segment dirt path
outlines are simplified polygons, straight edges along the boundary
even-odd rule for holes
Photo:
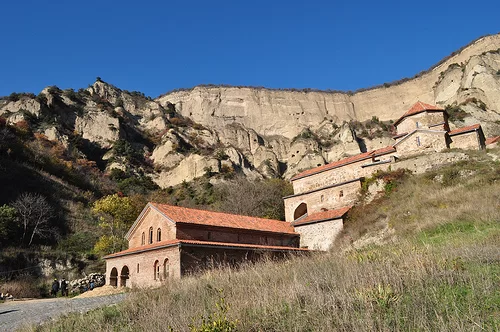
[[[73,312],[85,312],[103,306],[111,305],[121,302],[127,295],[127,293],[115,294],[99,296],[92,296],[69,298],[62,298],[20,301],[10,301],[0,304],[0,331],[13,331],[26,325],[38,324],[48,320],[57,318],[61,315]]]

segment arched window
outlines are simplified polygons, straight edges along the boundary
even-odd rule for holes
[[[169,261],[167,257],[164,261],[163,270],[163,277],[165,280],[169,278]]]
[[[153,243],[153,227],[150,227],[149,232],[149,236],[148,243],[151,244]]]
[[[141,272],[140,271],[140,267],[138,262],[137,267],[137,273]]]
[[[160,280],[160,264],[158,260],[156,260],[154,264],[154,280]]]
[[[143,231],[141,241],[141,245],[145,245],[145,234]]]
[[[159,227],[157,230],[157,242],[160,242],[161,240],[161,230]]]
[[[295,220],[307,214],[307,204],[305,203],[301,203],[296,209],[294,213],[294,220]]]

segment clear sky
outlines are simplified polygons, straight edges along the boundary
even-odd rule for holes
[[[217,0],[205,1],[130,1],[6,0],[0,3],[0,96],[23,91],[38,94],[45,86],[56,85],[63,89],[87,87],[98,77],[123,89],[140,91],[153,97],[177,88],[184,88],[202,84],[219,84],[259,86],[274,88],[304,88],[354,90],[409,77],[428,68],[452,52],[481,36],[500,32],[500,1],[404,1],[361,1],[357,0],[329,1]]]

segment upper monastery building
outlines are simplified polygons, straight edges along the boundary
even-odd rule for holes
[[[417,101],[401,118],[394,123],[396,130],[394,145],[366,152],[302,172],[291,178],[294,194],[284,198],[286,222],[281,221],[192,209],[152,203],[148,203],[126,235],[129,245],[129,249],[106,256],[106,284],[117,286],[154,286],[173,278],[179,278],[183,275],[218,264],[233,264],[246,260],[253,260],[266,255],[280,256],[292,252],[306,252],[310,250],[328,250],[342,229],[344,217],[357,199],[363,179],[378,170],[386,170],[399,159],[423,153],[435,153],[449,148],[482,149],[488,144],[497,142],[499,137],[486,140],[480,124],[451,130],[448,123],[448,115],[444,109]]]

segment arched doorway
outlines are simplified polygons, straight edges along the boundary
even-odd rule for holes
[[[154,280],[160,281],[161,280],[160,269],[160,264],[159,260],[156,260],[154,264]]]
[[[163,279],[165,280],[169,278],[170,272],[170,266],[168,258],[167,257],[164,261],[163,268]]]
[[[307,205],[306,203],[302,203],[295,209],[294,216],[294,220],[295,220],[307,214]]]
[[[116,287],[118,284],[118,273],[116,267],[115,267],[113,268],[112,268],[109,279],[109,284],[112,286]]]
[[[129,270],[127,266],[124,266],[121,271],[120,278],[120,286],[122,287],[126,287],[127,285],[127,279],[129,279]]]

